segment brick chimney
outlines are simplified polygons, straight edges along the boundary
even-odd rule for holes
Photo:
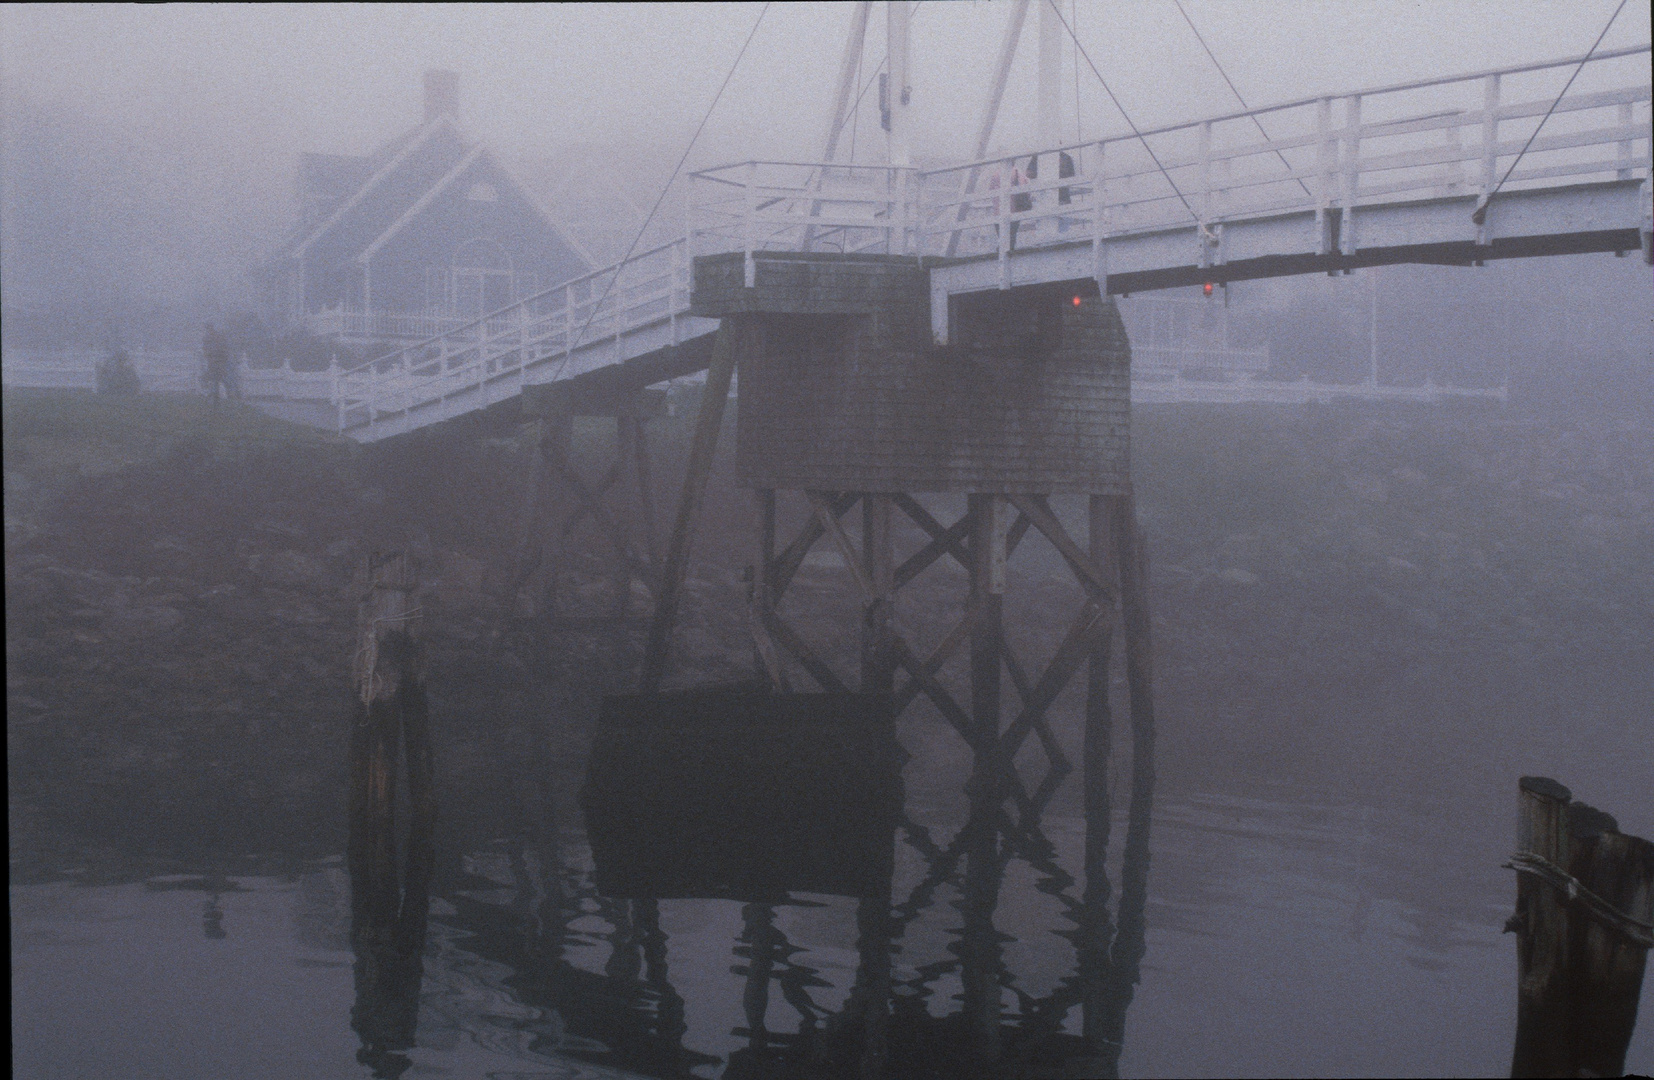
[[[429,70],[424,73],[424,119],[427,124],[444,114],[457,119],[458,105],[458,72],[446,70]]]

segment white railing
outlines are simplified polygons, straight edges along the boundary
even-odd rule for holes
[[[16,388],[96,389],[97,367],[111,356],[109,349],[71,348],[64,349],[6,348],[0,358],[0,385]],[[135,348],[128,351],[142,391],[168,393],[203,393],[203,364],[199,353],[183,350]]]
[[[353,338],[380,341],[392,339],[423,339],[433,337],[465,324],[468,320],[459,316],[373,312],[344,308],[332,308],[303,316],[302,323],[308,332],[317,336]]]
[[[548,289],[492,313],[340,373],[335,401],[340,431],[372,422],[379,417],[504,382],[516,387],[525,382],[550,381],[628,359],[628,340],[643,330],[669,330],[667,344],[679,343],[679,322],[688,310],[691,283],[686,241],[678,240]]]
[[[1361,207],[1472,194],[1482,203],[1502,180],[1506,191],[1600,180],[1648,179],[1650,160],[1648,46],[1602,52],[1588,63],[1567,96],[1557,101],[1555,84],[1578,58],[1308,99],[1102,140],[981,161],[923,174],[921,251],[935,255],[996,255],[1006,261],[1013,250],[1081,240],[1097,243],[1125,234],[1194,226],[1202,242],[1203,266],[1216,256],[1224,222],[1311,210],[1324,222],[1336,211],[1340,227],[1324,230],[1323,252],[1356,250]]]
[[[1119,302],[1119,307],[1131,345],[1133,374],[1170,374],[1194,370],[1260,374],[1270,370],[1269,346],[1236,347],[1231,344],[1228,306],[1213,299],[1189,299],[1141,296]]]
[[[320,402],[336,403],[339,396],[341,369],[335,356],[328,367],[320,370],[295,368],[289,358],[273,365],[253,365],[244,356],[237,370],[237,389],[243,398],[251,401]]]
[[[754,251],[775,251],[905,254],[915,251],[919,224],[919,170],[909,168],[811,163],[749,161],[690,174],[689,249],[692,256],[735,251],[745,251],[750,286]]]
[[[925,171],[881,166],[752,161],[692,173],[687,236],[467,322],[437,327],[421,340],[338,375],[331,397],[341,431],[464,394],[485,405],[489,391],[575,375],[680,340],[680,321],[688,318],[691,264],[696,255],[743,251],[748,286],[755,281],[755,255],[767,251],[868,253],[999,259],[1002,286],[1015,252],[1055,245],[1090,244],[1100,271],[1110,238],[1192,227],[1200,266],[1223,262],[1222,235],[1226,222],[1313,211],[1323,254],[1355,252],[1364,209],[1383,204],[1492,193],[1606,180],[1642,180],[1646,231],[1650,196],[1649,46],[1600,52],[1587,63],[1567,96],[1557,101],[1557,88],[1580,57],[1290,102],[1147,131]],[[1230,355],[1220,367],[1257,371],[1259,357]],[[1213,366],[1165,354],[1166,367]],[[340,327],[358,313],[337,312]]]
[[[1068,243],[1100,244],[1117,235],[1195,227],[1203,266],[1218,258],[1223,224],[1233,220],[1309,211],[1325,224],[1323,252],[1356,250],[1362,207],[1466,194],[1485,202],[1489,192],[1613,179],[1647,179],[1651,159],[1646,45],[1594,55],[1566,97],[1556,100],[1556,85],[1580,57],[1313,98],[1145,131],[930,170],[814,163],[748,162],[694,173],[690,206],[691,252],[745,251],[750,270],[753,252],[831,250],[962,257],[996,256],[1006,264],[1016,250]]]

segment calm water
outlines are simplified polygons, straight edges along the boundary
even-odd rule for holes
[[[623,1075],[800,1076],[806,1047],[845,1062],[842,1012],[852,997],[861,960],[855,900],[799,894],[771,906],[720,900],[612,901],[594,892],[590,851],[578,831],[525,829],[516,824],[491,837],[440,837],[413,1049],[368,1057],[353,1026],[350,882],[342,854],[285,876],[243,876],[214,867],[116,885],[30,884],[11,888],[14,1064],[19,1077],[363,1077],[373,1075],[534,1078]],[[1313,797],[1253,782],[1202,785],[1172,778],[1158,789],[1147,848],[1123,865],[1130,815],[1115,806],[1108,926],[1120,928],[1097,1002],[1111,1021],[1121,1075],[1505,1075],[1514,1028],[1514,945],[1499,933],[1515,890],[1506,870],[1509,792],[1486,791],[1487,821],[1349,791]],[[988,912],[934,861],[958,828],[960,805],[940,777],[915,778],[910,764],[907,819],[897,844],[891,1075],[923,1075],[939,1067],[936,1047],[961,1047],[962,957],[999,957],[1003,1019],[1046,1031],[1046,1044],[1072,1049],[1081,1030],[1076,947],[1084,830],[1071,776],[1043,816],[1024,819]],[[1654,1072],[1649,993],[1626,1067]],[[1130,882],[1147,868],[1147,894],[1132,898]],[[966,940],[987,914],[996,933]]]

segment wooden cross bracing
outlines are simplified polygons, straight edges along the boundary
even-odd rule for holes
[[[789,662],[802,669],[823,691],[850,692],[852,680],[840,676],[778,609],[810,550],[825,536],[847,567],[863,611],[862,692],[889,693],[898,716],[922,694],[971,748],[1009,764],[1031,734],[1037,738],[1058,780],[1073,767],[1047,722],[1049,709],[1080,667],[1108,636],[1117,596],[1106,571],[1079,547],[1043,496],[988,496],[1000,505],[987,511],[1006,518],[1013,507],[1016,516],[995,535],[993,582],[974,592],[957,622],[927,656],[920,653],[894,622],[894,594],[946,555],[972,574],[972,514],[984,511],[971,510],[951,525],[944,525],[911,494],[805,491],[811,512],[790,542],[777,553],[775,490],[759,490],[760,550],[749,593],[750,617],[761,667],[777,689],[792,690]],[[1088,595],[1048,664],[1034,677],[1003,637],[994,603],[1003,591],[1003,564],[1031,530],[1045,536],[1073,570]],[[942,680],[939,672],[966,644],[982,634],[986,624],[993,647],[1014,689],[1020,709],[1003,731],[987,732]],[[889,535],[893,510],[900,510],[929,540],[896,566]],[[864,507],[864,538],[858,547],[841,520],[859,501]],[[1013,773],[1005,775],[1006,794],[1024,803],[1032,800]]]
[[[535,473],[525,513],[521,555],[511,594],[515,597],[542,568],[546,568],[540,616],[559,628],[625,622],[634,582],[641,582],[652,598],[659,592],[659,559],[645,411],[623,407],[603,413],[615,419],[615,457],[597,479],[587,478],[572,460],[571,447],[573,413],[559,410],[540,422]],[[583,523],[590,521],[608,558],[613,595],[610,614],[594,618],[558,616],[558,583],[570,544]],[[633,507],[622,505],[628,494],[636,500]],[[548,521],[562,509],[559,521]]]

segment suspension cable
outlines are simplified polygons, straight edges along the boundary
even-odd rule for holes
[[[1559,94],[1502,177],[1487,194],[1472,215],[1473,223],[1480,226],[1485,224],[1488,208],[1494,195],[1498,192],[1535,140],[1538,134],[1555,110],[1579,74],[1598,48],[1620,13],[1626,5],[1627,0],[1621,0],[1589,51],[1581,60]]]
[[[1073,41],[1078,52],[1082,56],[1137,139],[1141,144],[1186,210],[1198,224],[1200,218],[1164,166],[1097,68],[1060,9],[1055,0],[1046,0]]]
[[[1206,40],[1193,22],[1183,5],[1182,0],[1173,0],[1183,18],[1243,109],[1251,108],[1214,54]],[[1255,113],[1251,118],[1267,142],[1271,138]],[[1290,174],[1293,170],[1293,166],[1278,148],[1275,153]],[[1300,177],[1297,182],[1306,195],[1314,196]]]
[[[738,67],[772,3],[767,0],[747,36],[678,162],[622,259],[617,265],[602,293],[572,344],[567,347],[563,360],[553,381],[561,377],[575,349],[583,342],[586,333],[642,238],[644,233],[676,179]]]

